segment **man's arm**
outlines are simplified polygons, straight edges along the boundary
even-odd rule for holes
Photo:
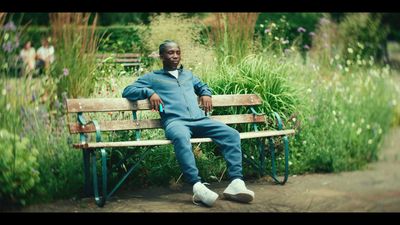
[[[147,80],[145,76],[141,76],[143,77],[140,77],[133,83],[125,88],[122,94],[122,97],[132,101],[142,100],[148,98],[154,94],[155,92],[151,88],[151,83]]]
[[[206,114],[212,110],[212,97],[211,99],[212,94],[210,89],[209,89],[208,85],[200,81],[201,80],[194,76],[193,77],[193,83],[195,91],[195,92],[199,97],[200,95],[200,104],[201,106],[204,110]]]
[[[154,110],[159,111],[159,105],[163,103],[161,99],[155,92],[151,87],[151,83],[144,75],[143,77],[139,77],[139,79],[132,84],[127,86],[124,90],[122,94],[122,97],[132,101],[142,100],[148,98],[149,98],[151,104],[151,108]]]
[[[211,98],[212,94],[211,91],[206,83],[203,83],[198,77],[194,76],[193,77],[193,84],[195,91],[196,95],[201,96],[210,96]]]

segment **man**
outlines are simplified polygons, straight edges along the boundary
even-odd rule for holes
[[[54,55],[55,51],[53,46],[48,44],[50,43],[48,41],[46,38],[42,38],[41,42],[41,46],[37,51],[36,56],[37,54],[37,67],[41,69],[42,70],[43,68],[48,69],[50,66],[54,61],[55,56]]]
[[[201,181],[190,141],[190,137],[209,137],[219,146],[227,163],[228,169],[228,174],[231,182],[227,188],[223,191],[225,198],[242,202],[249,202],[253,200],[254,196],[254,192],[247,189],[243,180],[242,167],[242,156],[239,133],[234,129],[220,122],[208,118],[206,114],[212,110],[212,101],[211,92],[208,86],[191,73],[190,71],[184,70],[182,66],[178,68],[181,58],[181,53],[179,45],[176,42],[167,40],[162,43],[159,47],[159,54],[163,64],[163,69],[146,74],[140,77],[132,84],[126,87],[123,92],[122,97],[135,101],[148,98],[150,101],[152,109],[160,111],[161,121],[166,137],[173,142],[176,157],[186,180],[193,185],[193,201],[195,204],[199,201],[208,206],[212,206],[218,198],[218,194],[207,188]],[[199,107],[197,99],[199,95],[202,109]]]

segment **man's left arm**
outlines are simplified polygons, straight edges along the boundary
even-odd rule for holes
[[[193,84],[196,95],[200,96],[200,105],[204,110],[206,114],[212,110],[212,97],[211,99],[212,94],[210,89],[207,84],[202,82],[200,79],[195,76],[193,76]]]

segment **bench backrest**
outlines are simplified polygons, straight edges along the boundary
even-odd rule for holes
[[[139,66],[141,62],[141,55],[137,53],[98,53],[100,54],[96,54],[96,58],[100,60],[101,60],[101,62],[120,63],[124,65],[125,66]]]
[[[124,98],[97,98],[93,99],[67,99],[66,102],[67,113],[84,113],[101,112],[105,113],[110,112],[118,112],[129,111],[133,112],[151,110],[151,106],[149,100],[130,101]],[[135,130],[161,128],[160,119],[142,119],[120,120],[105,121],[98,121],[101,131]],[[239,95],[213,95],[213,107],[249,106],[250,107],[262,104],[262,101],[260,97],[254,94],[241,94]],[[250,114],[227,115],[219,115],[211,116],[211,118],[222,122],[226,124],[260,123],[265,123],[265,117],[262,115],[256,115],[249,113]],[[77,122],[68,123],[70,134],[83,133],[88,133],[97,132],[93,123],[84,126]]]

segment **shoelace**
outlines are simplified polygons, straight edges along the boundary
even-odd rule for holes
[[[193,204],[197,205],[198,206],[201,204],[197,203],[195,197],[196,199],[196,195],[195,193],[192,197],[192,200]],[[206,183],[201,183],[204,185],[210,186],[209,185],[211,184],[204,182]],[[202,192],[204,193],[208,190],[205,189],[203,189]]]

